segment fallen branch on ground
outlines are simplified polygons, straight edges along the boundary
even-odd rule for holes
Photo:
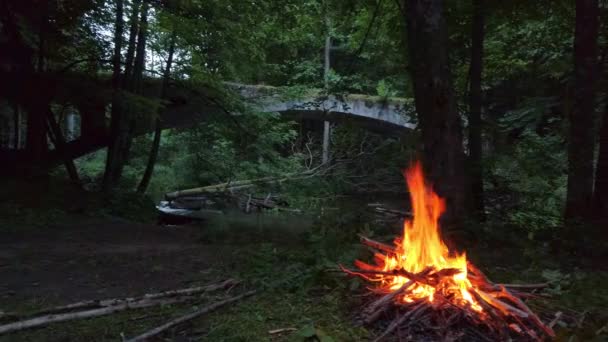
[[[299,330],[296,328],[291,327],[289,328],[284,328],[276,329],[268,331],[268,332],[270,335],[279,334],[286,332],[291,332]]]
[[[47,325],[51,323],[67,321],[101,316],[132,309],[138,309],[150,307],[180,303],[196,299],[193,295],[209,292],[231,287],[239,282],[233,279],[229,279],[223,282],[205,286],[147,294],[143,296],[135,298],[113,299],[86,301],[71,304],[41,311],[29,316],[30,318],[2,325],[0,325],[0,335],[11,332]]]
[[[253,295],[259,291],[255,290],[251,290],[240,295],[233,297],[217,302],[211,304],[199,310],[193,312],[184,316],[179,317],[164,324],[160,326],[150,330],[138,336],[131,339],[127,340],[127,342],[132,342],[145,341],[153,337],[158,335],[167,330],[171,328],[189,321],[215,310],[225,305],[235,302],[239,300]]]
[[[42,310],[25,316],[26,317],[35,317],[44,315],[65,313],[75,311],[81,309],[92,309],[118,305],[129,302],[132,303],[148,299],[155,299],[180,296],[187,296],[201,293],[210,292],[231,287],[240,283],[240,282],[234,279],[228,279],[224,281],[204,286],[196,287],[145,294],[139,297],[118,298],[99,300],[89,300],[51,308]],[[20,319],[25,318],[22,316],[17,318]]]
[[[7,324],[0,326],[0,335],[8,333],[47,325],[51,323],[96,317],[107,315],[117,312],[133,309],[139,309],[153,306],[157,306],[181,303],[193,298],[194,297],[182,297],[180,298],[170,299],[144,300],[136,302],[126,302],[121,304],[95,309],[58,314],[52,314]]]

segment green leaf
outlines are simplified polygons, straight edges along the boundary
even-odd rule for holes
[[[313,324],[308,324],[306,325],[296,332],[295,336],[300,338],[307,339],[312,338],[316,336],[316,330]]]

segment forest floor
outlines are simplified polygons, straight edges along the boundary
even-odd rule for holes
[[[7,232],[0,239],[0,310],[9,313],[26,313],[44,308],[92,299],[121,298],[212,283],[230,278],[252,279],[252,273],[270,271],[272,263],[276,268],[276,276],[285,278],[286,274],[280,274],[281,247],[262,242],[246,243],[236,241],[210,244],[201,241],[200,227],[183,226],[171,227],[114,220],[95,219],[39,230],[29,230],[25,233]],[[264,341],[269,339],[268,331],[288,327],[300,328],[312,321],[321,320],[328,329],[341,331],[345,322],[338,303],[333,296],[324,296],[334,291],[326,289],[304,299],[297,292],[298,286],[262,294],[200,320],[183,334],[196,335],[199,340],[229,341],[250,340]],[[45,328],[0,337],[0,341],[50,341],[117,340],[122,335],[133,336],[162,323],[179,313],[191,310],[192,305],[185,304],[162,308],[146,309],[88,320],[54,324]],[[341,336],[349,340],[365,332],[352,328],[353,334]],[[279,334],[271,337],[277,341],[287,337]],[[289,255],[297,253],[291,245]]]
[[[204,316],[165,336],[171,341],[313,341],[350,341],[367,340],[374,332],[355,325],[355,315],[362,302],[361,283],[340,274],[324,272],[338,261],[348,263],[358,254],[356,238],[336,246],[329,228],[321,241],[311,230],[311,223],[305,218],[290,219],[281,217],[262,223],[229,222],[179,226],[160,226],[154,223],[154,212],[138,217],[121,218],[113,214],[83,213],[81,208],[75,211],[37,210],[39,217],[20,209],[20,217],[11,219],[6,214],[15,205],[3,206],[0,217],[0,312],[23,314],[49,307],[90,299],[121,298],[153,292],[203,285],[231,278],[242,279],[243,284],[232,290],[232,295],[247,289],[266,289],[259,294]],[[552,281],[551,294],[556,298],[549,303],[556,311],[568,307],[585,317],[580,328],[558,328],[558,341],[601,341],[608,337],[608,273],[606,268],[567,266],[558,257],[549,255],[539,247],[522,250],[502,242],[491,246],[481,243],[468,250],[470,258],[496,281],[513,282]],[[114,341],[134,336],[205,304],[224,298],[225,293],[207,295],[200,304],[191,303],[130,311],[92,319],[52,324],[47,327],[1,336],[0,341]],[[293,328],[297,331],[269,334],[272,329]],[[268,285],[281,280],[289,280],[282,285],[274,288]],[[304,277],[292,278],[299,271],[305,273]]]

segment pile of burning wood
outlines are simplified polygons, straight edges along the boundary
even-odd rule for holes
[[[445,208],[443,200],[425,183],[420,164],[415,164],[406,174],[413,210],[413,219],[405,221],[403,235],[395,239],[394,246],[362,237],[360,241],[374,252],[373,264],[357,260],[355,264],[356,269],[341,267],[343,271],[351,275],[360,277],[374,284],[370,289],[377,296],[363,311],[363,320],[368,324],[381,321],[388,317],[390,321],[377,341],[392,336],[402,337],[406,340],[506,340],[513,338],[528,340],[541,340],[555,336],[551,326],[556,322],[546,324],[524,303],[525,299],[535,296],[532,292],[547,284],[511,285],[493,283],[477,268],[467,260],[465,254],[451,253],[440,237],[438,221]]]

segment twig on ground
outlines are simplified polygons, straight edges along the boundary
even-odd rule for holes
[[[194,319],[228,304],[235,302],[244,298],[254,295],[259,291],[255,290],[251,290],[240,295],[217,302],[211,304],[189,314],[177,318],[131,339],[127,340],[127,342],[132,342],[145,341],[164,332],[169,329]]]

